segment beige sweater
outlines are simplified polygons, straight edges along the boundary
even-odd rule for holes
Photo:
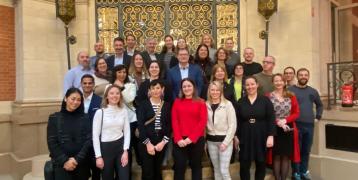
[[[213,111],[212,111],[210,103],[207,102],[206,104],[208,111],[208,119],[207,123],[206,132],[207,134],[215,136],[216,135],[224,135],[226,136],[223,142],[225,145],[229,145],[233,139],[234,138],[237,126],[237,122],[235,110],[231,102],[229,101],[224,102],[222,101],[219,105],[219,107],[215,110],[214,119],[214,123],[213,120]]]

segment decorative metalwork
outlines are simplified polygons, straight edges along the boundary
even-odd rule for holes
[[[268,20],[272,15],[274,13],[277,11],[277,0],[258,0],[258,12],[262,15]]]
[[[60,18],[67,26],[74,17],[75,19],[76,14],[75,7],[75,0],[56,0],[56,17]]]
[[[341,62],[337,63],[328,63],[327,65],[328,97],[328,110],[333,105],[340,103],[341,99],[341,89],[342,85],[347,84],[353,84],[355,89],[356,89],[358,85],[356,79],[358,76],[358,62]],[[355,102],[354,100],[355,105],[358,105],[357,95],[356,93],[354,97]]]
[[[219,4],[216,6],[217,10],[217,38],[217,47],[219,47],[224,46],[225,40],[231,38],[234,42],[234,49],[237,49],[238,45],[238,27],[237,29],[238,23],[238,17],[237,19],[238,8],[237,4],[231,3],[227,4]]]
[[[157,43],[161,41],[165,35],[165,31],[164,27],[165,25],[164,6],[160,5],[125,5],[123,8],[123,33],[126,37],[126,35],[131,34],[135,36],[139,45],[140,50],[144,50],[144,43],[146,38],[149,37],[157,39]],[[157,45],[157,50],[161,49]]]
[[[114,52],[113,45],[113,39],[119,36],[118,27],[118,8],[116,7],[101,7],[97,9],[98,20],[97,24],[98,28],[98,39],[102,41],[104,45],[104,48],[105,52],[113,53]]]
[[[205,33],[211,34],[212,24],[212,7],[210,3],[202,3],[198,4],[170,4],[170,19],[169,23],[170,29],[170,34],[176,39],[181,38],[185,38],[189,47],[192,52],[196,49],[197,45],[200,44],[202,34],[207,34]]]
[[[123,37],[129,34],[133,34],[136,38],[140,50],[144,49],[144,41],[146,37],[153,37],[159,42],[157,48],[158,52],[164,43],[163,39],[166,34],[170,34],[176,39],[180,37],[185,38],[190,48],[191,52],[194,52],[198,44],[200,44],[202,34],[207,33],[212,34],[217,43],[218,47],[223,45],[225,39],[230,38],[234,39],[235,47],[239,47],[239,42],[238,38],[239,32],[239,2],[236,0],[96,0],[97,30],[98,39],[104,41],[105,51],[111,53],[113,52],[112,43],[114,37],[121,36]]]

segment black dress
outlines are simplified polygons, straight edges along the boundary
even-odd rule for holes
[[[292,155],[293,149],[293,131],[291,131],[285,132],[282,128],[278,127],[277,128],[277,133],[274,139],[273,155],[283,155],[288,156]],[[283,119],[290,115],[291,111],[291,99],[287,97],[282,100],[284,101],[281,101],[277,98],[271,93],[269,97],[271,101],[273,104],[277,120],[278,119]],[[293,127],[292,123],[288,123],[287,126],[288,124],[291,128]]]
[[[266,96],[262,96],[258,95],[255,101],[251,104],[247,96],[241,98],[238,102],[237,108],[238,126],[237,135],[240,141],[240,148],[239,157],[240,161],[255,161],[264,162],[266,159],[266,145],[267,137],[275,134],[275,126],[274,122],[275,118],[273,106],[270,100]]]

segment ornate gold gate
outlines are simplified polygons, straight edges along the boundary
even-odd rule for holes
[[[166,34],[170,34],[176,39],[182,37],[186,39],[192,51],[200,44],[201,35],[205,33],[212,34],[216,42],[217,47],[222,46],[226,38],[233,38],[236,49],[239,50],[239,0],[145,0],[96,0],[97,39],[102,40],[105,46],[105,51],[109,53],[113,53],[112,40],[118,36],[124,36],[132,33],[136,38],[139,49],[144,49],[144,40],[149,37],[156,38],[159,43],[156,50],[159,50],[164,43],[163,39]]]

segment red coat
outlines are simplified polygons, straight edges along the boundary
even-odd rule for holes
[[[293,125],[293,148],[293,153],[290,158],[292,162],[296,163],[300,162],[300,156],[299,139],[298,130],[295,122],[296,120],[299,116],[300,112],[298,102],[296,96],[292,96],[291,99],[291,111],[289,116],[287,117],[286,118],[287,123],[292,123]],[[267,154],[267,162],[268,164],[272,164],[272,148],[269,148]]]

